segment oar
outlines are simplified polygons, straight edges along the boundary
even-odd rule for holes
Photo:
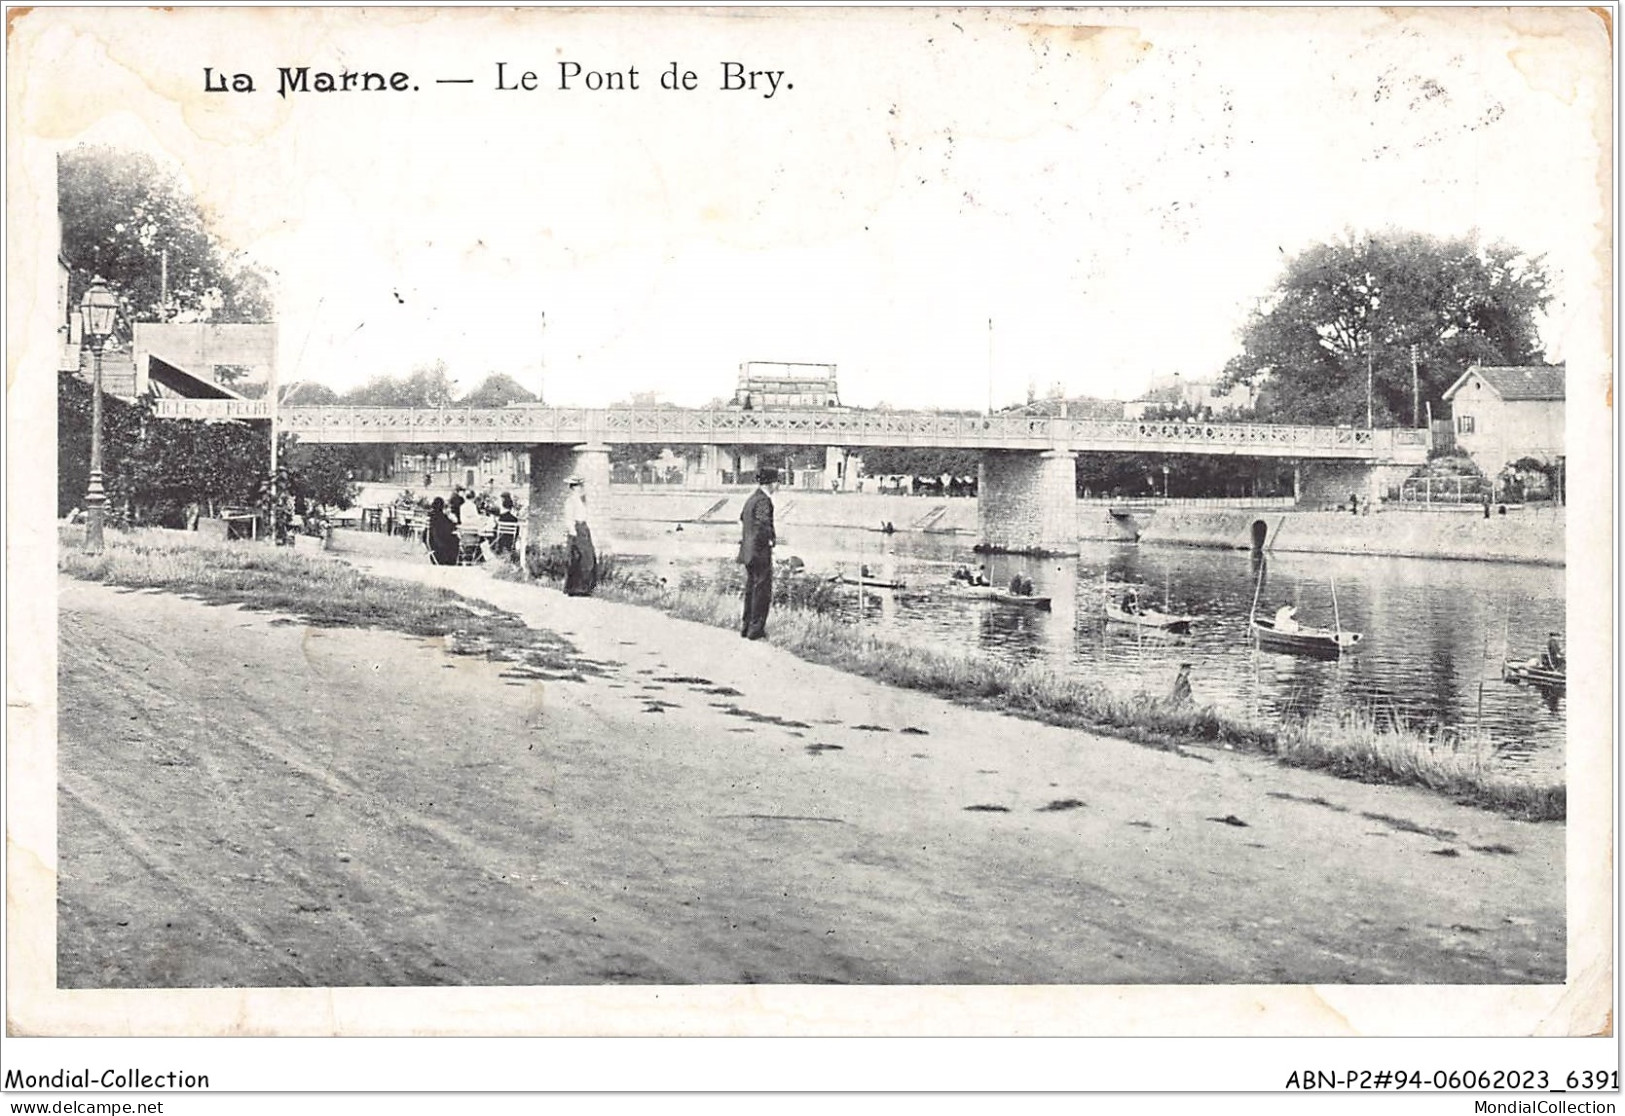
[[[1255,592],[1249,617],[1249,624],[1250,630],[1256,617],[1256,611],[1263,577],[1265,569],[1265,559],[1260,555],[1259,566],[1259,574],[1255,584]]]

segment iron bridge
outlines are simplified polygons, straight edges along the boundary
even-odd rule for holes
[[[534,406],[426,409],[334,406],[284,406],[277,416],[278,427],[309,443],[640,444],[802,445],[806,446],[956,448],[981,450],[1175,453],[1356,460],[1374,463],[1421,464],[1427,459],[1428,431],[1400,428],[1362,428],[1203,421],[1119,420],[1102,421],[1006,414],[967,416],[901,411],[800,410],[770,411],[611,408],[587,409]],[[159,399],[155,405],[158,418],[270,420],[270,403],[265,400]]]

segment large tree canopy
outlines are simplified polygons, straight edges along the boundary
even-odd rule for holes
[[[1418,413],[1429,402],[1438,411],[1442,392],[1471,364],[1537,364],[1544,358],[1536,321],[1551,299],[1545,263],[1501,242],[1482,247],[1473,237],[1443,240],[1415,233],[1390,231],[1314,246],[1291,261],[1276,288],[1265,297],[1242,332],[1242,351],[1226,365],[1224,382],[1258,384],[1258,417],[1280,421],[1366,425],[1369,358],[1372,418],[1376,425],[1411,425],[1413,408],[1412,347],[1415,351]]]
[[[222,322],[264,321],[272,317],[272,301],[265,277],[225,246],[209,228],[209,216],[174,175],[145,154],[103,146],[79,146],[60,155],[58,163],[58,202],[63,253],[72,270],[69,297],[75,305],[94,276],[101,275],[128,302],[131,320],[158,321],[176,318]],[[169,307],[163,307],[163,257],[167,253]]]
[[[444,361],[438,360],[432,364],[416,367],[406,378],[397,378],[385,375],[375,376],[362,386],[344,393],[340,398],[343,403],[358,406],[437,408],[450,406],[453,402],[453,384]]]
[[[457,402],[459,406],[474,408],[500,408],[516,403],[539,403],[539,398],[507,373],[493,372],[475,388]]]

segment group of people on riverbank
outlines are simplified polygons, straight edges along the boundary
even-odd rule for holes
[[[517,506],[510,493],[503,492],[495,505],[482,505],[470,491],[466,493],[462,486],[456,486],[449,501],[437,496],[430,502],[427,520],[426,543],[433,562],[440,565],[457,565],[467,537],[484,541],[489,534],[489,545],[492,555],[516,556],[519,518]]]

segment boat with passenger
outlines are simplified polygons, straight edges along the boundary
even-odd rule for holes
[[[1278,608],[1272,618],[1258,616],[1258,598],[1264,575],[1264,567],[1261,563],[1252,610],[1249,619],[1249,627],[1255,646],[1262,649],[1295,653],[1327,658],[1338,658],[1357,649],[1363,640],[1363,633],[1342,629],[1337,600],[1335,580],[1330,581],[1335,625],[1331,629],[1304,625],[1296,621],[1296,606],[1286,605]]]

